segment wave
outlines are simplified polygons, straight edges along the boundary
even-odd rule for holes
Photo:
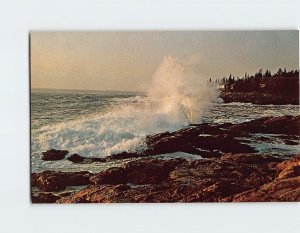
[[[171,56],[164,58],[161,64],[156,71],[149,89],[146,96],[137,96],[125,98],[112,98],[118,103],[110,111],[81,119],[52,125],[48,125],[33,131],[33,140],[32,150],[39,153],[48,149],[67,149],[71,153],[76,153],[86,156],[93,156],[104,157],[116,153],[127,151],[139,151],[144,150],[146,146],[144,140],[147,135],[169,131],[174,131],[193,123],[200,123],[204,113],[211,108],[213,102],[217,102],[219,94],[217,90],[200,77],[195,74],[193,64],[185,62]]]

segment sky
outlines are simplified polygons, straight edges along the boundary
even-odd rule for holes
[[[203,80],[221,78],[230,74],[241,77],[246,73],[251,74],[261,69],[276,72],[278,68],[299,69],[299,31],[173,31],[121,31],[117,32],[109,31],[97,32],[30,32],[30,39],[31,88],[94,90],[146,91],[149,86],[153,75],[165,56],[179,57],[182,61],[197,57],[197,62],[194,66],[195,73]]]

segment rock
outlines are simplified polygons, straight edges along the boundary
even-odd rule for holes
[[[122,184],[118,184],[120,185],[113,185],[91,186],[87,188],[81,190],[67,197],[64,197],[57,201],[57,203],[108,203],[115,202],[113,203],[122,202],[131,202],[130,199],[127,199],[121,196],[120,194],[125,191],[131,188],[130,187],[130,186]]]
[[[179,159],[175,160],[170,160],[147,159],[143,160],[133,161],[124,165],[120,167],[111,168],[97,174],[91,178],[91,182],[97,185],[106,184],[123,184],[127,183],[138,184],[149,184],[160,183],[169,173],[175,166],[179,164],[182,160]]]
[[[100,163],[105,162],[109,161],[109,158],[98,158],[92,157],[94,158],[90,158],[91,162],[102,162]]]
[[[59,201],[60,197],[56,195],[49,193],[33,193],[31,197],[32,203],[55,203],[58,199]]]
[[[76,163],[80,163],[84,161],[84,157],[81,156],[77,154],[74,154],[69,157],[67,159],[72,162]]]
[[[125,172],[123,168],[110,168],[105,171],[99,173],[91,177],[91,179],[90,179],[92,183],[100,185],[101,184],[121,184],[126,183],[126,181]]]
[[[206,124],[194,124],[186,128],[184,128],[174,132],[168,132],[147,136],[145,140],[148,148],[142,152],[124,152],[112,155],[106,159],[108,160],[123,159],[145,157],[167,153],[182,152],[199,155],[205,158],[217,158],[226,153],[253,153],[258,151],[245,143],[251,143],[251,138],[253,133],[258,133],[275,134],[274,137],[279,137],[283,139],[290,139],[285,143],[290,144],[296,144],[299,139],[298,135],[300,134],[300,116],[283,116],[279,117],[265,117],[250,121],[238,124],[227,123],[218,125]],[[274,139],[270,137],[260,136],[256,136],[254,140],[266,142],[274,142]],[[280,136],[276,135],[281,134]]]
[[[162,182],[175,167],[179,164],[183,162],[184,161],[180,159],[164,160],[155,159],[153,160],[149,159],[147,160],[139,161],[135,161],[128,163],[123,166],[126,174],[126,179],[128,183],[137,184],[157,184]]]
[[[216,136],[198,137],[196,141],[194,142],[196,146],[197,147],[208,150],[212,151],[215,150],[219,150],[225,153],[252,153],[257,151],[253,149],[253,148],[245,144],[243,144],[231,137],[226,135],[218,135]]]
[[[95,162],[106,162],[110,160],[110,157],[103,158],[91,157],[87,158],[79,155],[78,154],[74,154],[67,158],[68,160],[74,163],[85,163],[87,164]]]
[[[228,135],[207,135],[203,136],[193,132],[191,129],[188,133],[179,134],[178,132],[173,134],[168,133],[168,134],[155,135],[154,137],[147,137],[147,143],[149,150],[144,152],[146,154],[151,155],[169,153],[177,152],[178,151],[200,155],[204,157],[213,157],[213,155],[218,157],[222,154],[218,153],[218,154],[213,153],[216,150],[226,153],[230,152],[235,153],[251,153],[256,152],[253,148],[245,144],[240,143],[239,141]],[[204,150],[207,150],[212,153],[202,153],[200,152]]]
[[[227,90],[226,92],[222,92],[220,97],[222,98],[225,103],[236,102],[251,103],[256,104],[267,105],[265,104],[283,105],[288,104],[299,105],[299,99],[298,95],[290,96],[275,95],[273,94],[268,93],[252,92],[232,92]]]
[[[37,177],[35,182],[31,182],[34,183],[35,183],[40,190],[45,191],[57,191],[64,190],[66,187],[65,177],[58,173],[53,172],[49,171],[44,171],[38,176]]]
[[[115,160],[121,159],[125,159],[132,158],[141,157],[145,156],[145,155],[137,153],[122,152],[117,154],[112,154],[112,155],[108,157],[108,159]]]
[[[282,201],[300,201],[300,176],[281,180],[276,180],[270,183],[266,184],[262,186],[258,189],[254,189],[235,195],[233,199],[234,202],[271,202],[277,201],[275,202]]]
[[[86,171],[81,171],[79,172],[66,172],[64,173],[65,181],[67,186],[78,186],[87,185],[91,184],[90,178],[94,174]]]
[[[150,158],[129,162],[121,167],[108,170],[97,174],[91,179],[94,184],[72,194],[66,197],[61,198],[57,202],[62,203],[97,202],[205,202],[228,201],[238,201],[299,200],[299,181],[297,177],[298,171],[294,168],[298,166],[298,161],[296,157],[287,161],[281,162],[282,160],[272,156],[255,154],[226,154],[218,158],[202,160],[188,161],[184,159],[174,159],[166,160]]]
[[[288,160],[282,162],[277,165],[276,167],[278,174],[279,174],[285,170],[287,170],[293,167],[299,167],[300,165],[300,155],[297,155]]]
[[[68,151],[66,150],[58,150],[52,149],[42,153],[43,154],[42,159],[43,160],[47,161],[60,160],[64,158],[68,153]]]
[[[91,184],[90,179],[91,175],[93,174],[85,171],[79,172],[62,172],[48,171],[44,171],[40,173],[33,173],[31,176],[31,183],[32,187],[38,187],[40,190],[49,192],[50,191],[52,192],[64,190],[67,186],[78,186]]]
[[[299,145],[299,142],[297,141],[288,140],[284,141],[286,145]]]
[[[233,196],[232,201],[239,202],[246,202],[253,201],[257,202],[276,201],[300,201],[300,156],[298,155],[289,160],[280,163],[276,166],[277,174],[276,178],[272,181],[261,186],[257,188],[249,190],[245,192],[240,193]]]
[[[219,160],[223,161],[247,164],[260,164],[276,162],[276,163],[281,162],[284,160],[282,159],[277,157],[264,154],[237,154],[230,153],[223,155]]]
[[[230,126],[226,129],[233,130],[238,130],[245,131],[251,133],[258,133],[275,134],[300,135],[300,116],[283,116],[279,117],[267,117],[261,118],[247,122]]]

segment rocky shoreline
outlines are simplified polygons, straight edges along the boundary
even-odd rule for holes
[[[112,155],[106,158],[85,158],[77,154],[69,155],[67,151],[51,150],[43,153],[42,160],[52,160],[67,159],[75,163],[104,163],[109,161],[135,158],[118,167],[114,167],[98,173],[92,173],[87,171],[71,172],[45,171],[31,174],[32,198],[32,203],[99,203],[122,202],[213,202],[276,201],[300,201],[300,155],[276,156],[259,152],[249,144],[255,134],[270,134],[278,138],[287,145],[295,146],[299,145],[300,135],[300,116],[284,116],[280,117],[267,117],[239,124],[226,123],[217,125],[205,124],[194,125],[177,131],[151,135],[146,138],[147,149],[141,152],[126,152]],[[200,157],[194,161],[182,158],[174,159],[167,159],[152,157],[162,153],[184,152]],[[262,136],[254,139],[259,141],[269,140]],[[78,188],[74,191],[66,191],[73,186]]]
[[[297,96],[284,96],[265,93],[253,92],[240,92],[222,91],[220,96],[226,104],[227,103],[235,102],[248,103],[264,105],[272,104],[277,105],[285,105],[289,104],[294,105],[299,105],[299,97]]]

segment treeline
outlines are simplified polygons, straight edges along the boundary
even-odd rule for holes
[[[236,92],[253,92],[273,94],[284,96],[299,96],[299,70],[293,70],[287,71],[287,69],[283,69],[279,68],[277,72],[272,74],[268,69],[264,73],[262,69],[261,69],[253,75],[246,74],[241,78],[237,76],[230,75],[221,79],[209,79],[209,82],[213,82],[218,85],[221,89],[225,91]]]

